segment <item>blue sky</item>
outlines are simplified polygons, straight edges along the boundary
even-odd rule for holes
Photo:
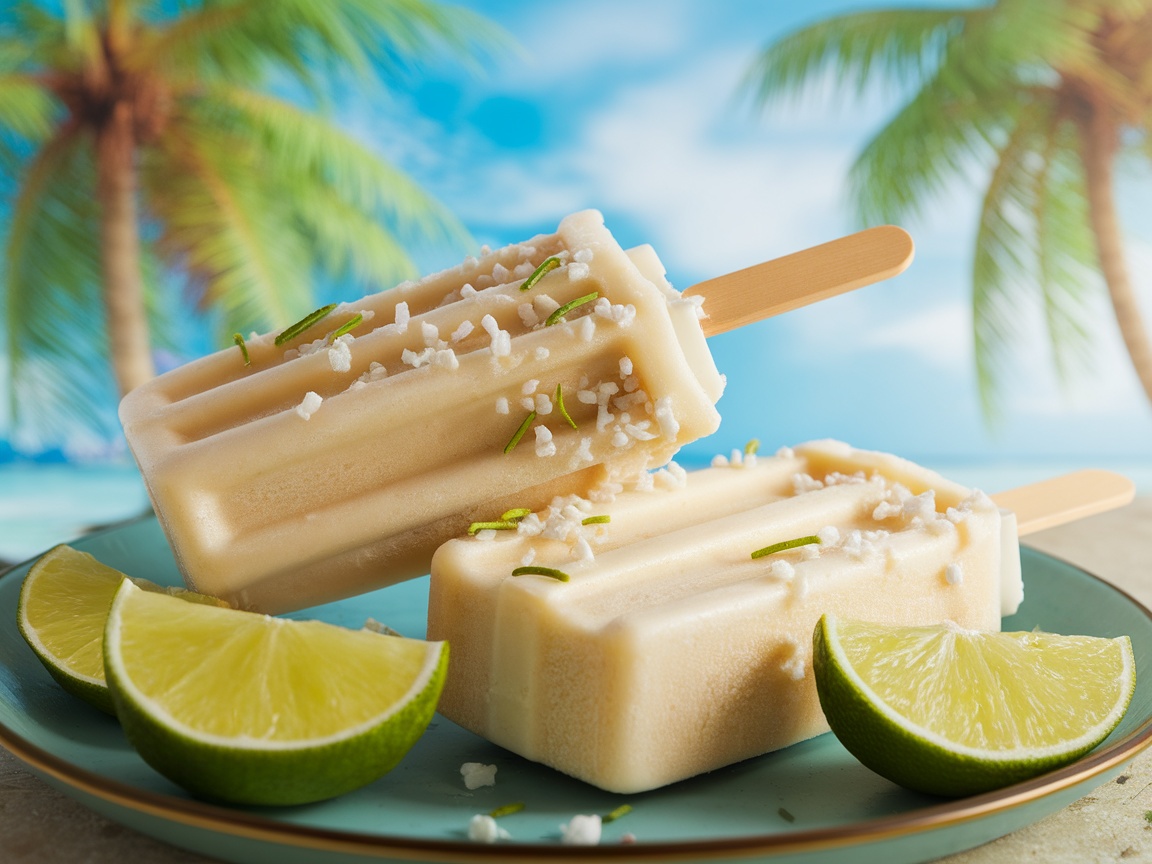
[[[541,2],[461,2],[505,26],[523,50],[494,62],[479,76],[448,63],[424,70],[399,85],[381,106],[351,95],[337,108],[342,123],[411,175],[461,217],[478,242],[499,245],[549,230],[568,212],[596,206],[623,244],[652,243],[677,288],[852,232],[844,181],[854,155],[898,105],[898,93],[871,90],[863,99],[831,101],[820,94],[758,114],[741,94],[740,83],[760,46],[796,26],[836,13],[874,6],[858,0],[811,0],[805,3],[594,0]],[[968,277],[980,190],[960,184],[943,194],[929,217],[906,225],[917,241],[917,258],[910,271],[891,281],[710,340],[718,365],[729,378],[720,433],[688,450],[697,458],[760,438],[766,447],[827,435],[921,459],[1078,461],[1099,458],[1152,462],[1152,414],[1120,347],[1118,332],[1102,293],[1092,325],[1098,336],[1095,362],[1066,393],[1054,382],[1039,319],[1021,321],[1022,336],[1005,374],[1004,417],[993,431],[980,418],[973,374]],[[1137,203],[1152,190],[1148,173],[1136,165],[1123,174],[1128,260],[1152,319],[1152,224]],[[462,250],[426,250],[420,263],[433,270],[456,262]]]

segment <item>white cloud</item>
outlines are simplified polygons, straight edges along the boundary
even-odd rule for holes
[[[951,369],[970,368],[973,361],[970,305],[960,301],[951,301],[943,304],[908,310],[903,314],[885,315],[886,320],[864,326],[856,344],[846,350],[896,350],[916,355],[917,359],[927,364]]]
[[[676,75],[623,90],[589,120],[581,146],[570,154],[607,207],[627,213],[647,228],[670,269],[702,279],[784,254],[843,233],[840,214],[840,178],[846,168],[851,146],[826,143],[803,147],[773,140],[770,131],[749,121],[745,129],[729,121],[726,97],[734,91],[743,64],[725,53],[698,58]]]
[[[526,85],[557,91],[558,97],[565,90],[579,89],[585,75],[597,80],[606,70],[655,68],[681,53],[693,40],[691,29],[692,4],[683,0],[652,0],[621,3],[616,0],[587,0],[579,3],[554,3],[532,4],[524,15],[508,25],[525,47],[525,63],[529,74],[512,62],[501,66],[502,77],[521,88]]]

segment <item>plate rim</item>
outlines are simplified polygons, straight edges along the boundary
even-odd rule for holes
[[[0,718],[0,745],[29,767],[76,791],[131,812],[220,835],[283,846],[396,860],[423,860],[467,864],[497,860],[527,860],[558,857],[575,861],[656,858],[676,859],[727,854],[742,858],[757,855],[775,856],[877,843],[955,826],[1010,810],[1068,790],[1129,761],[1152,744],[1152,713],[1130,734],[1053,772],[980,795],[951,800],[891,816],[814,829],[695,840],[651,841],[616,846],[576,847],[544,842],[520,842],[488,845],[466,840],[434,839],[333,829],[283,822],[263,815],[148,790],[84,769],[24,738]],[[1069,567],[1123,598],[1152,625],[1152,611],[1127,591],[1058,556],[1023,546],[1031,554]],[[85,542],[156,518],[150,513],[107,526],[69,543]],[[0,573],[0,580],[10,579],[37,559],[31,558]]]

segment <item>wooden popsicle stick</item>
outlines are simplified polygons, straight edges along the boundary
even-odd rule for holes
[[[895,276],[907,268],[914,257],[914,241],[905,230],[891,225],[876,227],[696,284],[682,292],[686,296],[699,295],[705,298],[704,310],[709,316],[700,322],[706,336],[718,334]]]
[[[1128,477],[1106,470],[1086,469],[1005,491],[991,496],[996,505],[1016,513],[1018,534],[1023,535],[1063,524],[1123,506],[1131,502],[1135,494],[1135,485]]]

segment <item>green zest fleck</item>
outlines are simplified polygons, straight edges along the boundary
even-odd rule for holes
[[[516,521],[504,520],[499,521],[477,522],[471,523],[467,532],[470,536],[474,536],[478,532],[484,530],[509,530],[516,529],[518,524]]]
[[[778,808],[778,813],[781,818],[790,823],[795,822],[795,816],[783,807]]]
[[[517,528],[519,522],[532,512],[527,508],[514,508],[501,515],[498,520],[470,523],[467,534],[473,535],[482,530],[512,530]]]
[[[755,559],[767,556],[782,551],[812,544],[820,544],[821,541],[818,536],[813,535],[786,541],[771,545],[755,551],[751,553],[751,557]]]
[[[571,581],[569,575],[562,571],[552,568],[531,565],[518,567],[512,571],[512,576],[516,577],[526,575],[536,575],[545,576],[563,582]]]
[[[628,804],[623,804],[606,815],[602,819],[602,824],[608,824],[626,815],[632,811],[632,806]]]
[[[611,519],[610,515],[604,514],[606,515],[600,515],[590,516],[582,520],[582,525],[603,524],[610,523]]]
[[[328,341],[330,344],[340,337],[348,333],[363,322],[363,317],[362,313],[358,313],[338,329],[329,334]]]
[[[489,812],[489,816],[494,819],[520,812],[526,808],[524,802],[514,802],[496,808]]]
[[[241,333],[236,332],[233,336],[233,341],[240,349],[245,366],[251,366],[251,361],[248,349],[244,338]]]
[[[598,292],[594,292],[575,299],[559,307],[549,315],[545,322],[545,326],[552,326],[562,320],[567,313],[580,306],[593,301],[599,297]]]
[[[758,452],[760,444],[759,439],[752,439],[744,446],[744,455],[754,455]]]
[[[567,410],[563,398],[562,385],[558,383],[555,393],[554,401],[562,417],[574,430],[579,428]]]
[[[289,326],[276,337],[275,344],[279,346],[297,337],[326,317],[336,308],[336,304],[329,304],[314,311],[295,323]]]
[[[558,257],[552,256],[542,262],[524,282],[520,286],[520,291],[528,291],[549,272],[562,264]]]
[[[535,420],[537,416],[537,411],[531,411],[526,417],[502,451],[506,454],[510,453],[517,445],[528,429]]]

